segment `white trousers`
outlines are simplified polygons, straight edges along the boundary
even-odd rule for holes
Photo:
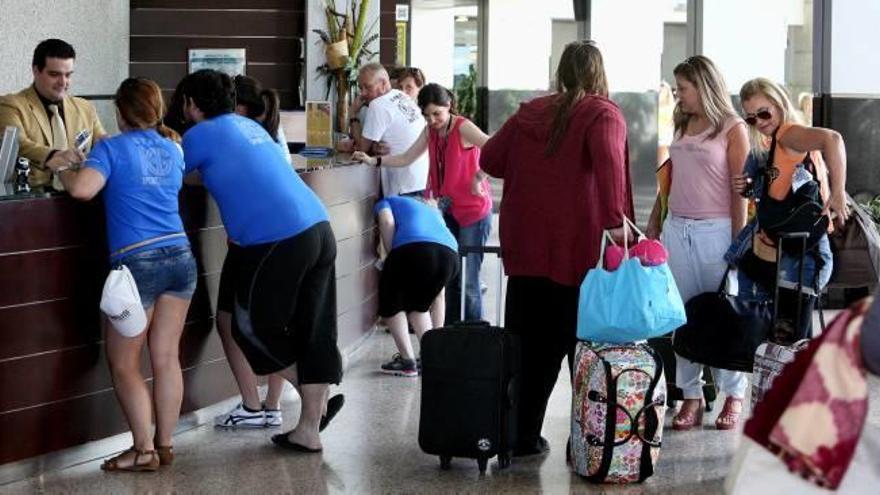
[[[717,290],[727,267],[723,257],[731,242],[731,219],[725,218],[694,220],[670,215],[664,223],[661,239],[669,254],[668,263],[682,298],[686,302],[693,297],[704,292],[712,292]],[[683,390],[683,397],[687,399],[697,399],[702,397],[702,365],[691,361],[677,355],[676,376],[676,385]],[[732,397],[743,398],[748,384],[748,377],[742,372],[712,368],[715,383],[720,392]]]

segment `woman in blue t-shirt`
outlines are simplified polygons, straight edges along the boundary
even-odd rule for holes
[[[185,118],[195,124],[184,134],[183,145],[187,172],[197,172],[219,207],[230,242],[238,246],[236,267],[230,275],[234,313],[232,334],[253,370],[258,375],[279,373],[296,386],[302,398],[302,410],[296,428],[271,439],[279,446],[300,452],[319,453],[322,448],[319,432],[329,421],[331,411],[327,407],[328,385],[342,380],[341,359],[337,346],[335,271],[336,243],[325,208],[317,197],[285,160],[273,138],[255,121],[234,113],[235,95],[233,83],[227,75],[211,70],[202,70],[189,75],[179,85]]]
[[[237,245],[230,243],[221,272],[216,318],[218,330],[226,357],[240,391],[242,399],[234,408],[214,418],[215,426],[226,429],[280,427],[283,421],[280,405],[285,379],[277,374],[268,375],[266,399],[261,403],[258,388],[258,380],[232,335],[232,315],[234,311],[234,282],[231,278],[237,269],[240,258]],[[279,99],[275,90],[264,88],[258,80],[243,75],[234,77],[235,91],[235,112],[259,123],[275,140],[287,161],[291,161],[285,138],[280,126]],[[341,406],[342,396],[335,396],[329,400],[328,409],[333,414]]]
[[[407,317],[419,340],[426,331],[433,329],[432,320],[427,311],[433,306],[438,313],[438,321],[443,321],[445,311],[444,288],[459,271],[458,244],[443,219],[439,209],[414,198],[399,196],[390,196],[378,202],[375,207],[383,243],[392,248],[385,260],[379,282],[379,315],[385,319],[399,351],[391,360],[381,366],[382,372],[398,376],[415,377],[419,374],[417,362],[408,334]]]
[[[59,152],[69,163],[53,168],[69,193],[76,199],[89,200],[103,191],[111,265],[126,265],[134,277],[146,316],[146,329],[133,337],[125,336],[106,325],[106,351],[117,396],[127,419],[134,439],[133,446],[121,454],[104,462],[100,468],[109,471],[153,471],[172,462],[171,436],[176,426],[183,395],[183,383],[179,357],[179,344],[191,298],[196,288],[197,269],[178,209],[178,194],[182,184],[184,165],[178,134],[162,125],[163,103],[160,88],[152,80],[131,77],[122,83],[114,98],[120,135],[98,142],[80,168],[71,167],[86,158],[76,149]],[[140,371],[142,347],[148,342],[154,380],[152,396]],[[155,435],[152,428],[153,411],[156,423]]]

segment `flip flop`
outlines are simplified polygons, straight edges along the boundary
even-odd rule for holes
[[[329,399],[327,403],[327,410],[326,414],[322,416],[319,425],[319,432],[324,430],[328,426],[330,422],[340,410],[344,404],[345,399],[343,394],[337,394]]]
[[[319,453],[323,450],[321,448],[315,449],[307,447],[298,443],[292,442],[288,439],[289,432],[285,433],[277,434],[271,437],[272,442],[278,446],[292,451],[304,453]]]

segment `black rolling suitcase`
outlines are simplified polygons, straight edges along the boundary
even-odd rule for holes
[[[449,469],[452,457],[476,458],[481,473],[486,471],[488,459],[497,455],[500,469],[509,465],[516,432],[515,406],[517,401],[520,366],[520,347],[518,337],[486,322],[460,322],[425,333],[421,343],[422,387],[419,432],[419,445],[424,452],[440,456],[441,468]],[[474,249],[501,254],[499,248],[461,248],[462,255]]]

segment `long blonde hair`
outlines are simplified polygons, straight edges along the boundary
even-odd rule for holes
[[[803,119],[792,103],[784,87],[766,78],[758,77],[744,83],[740,90],[740,100],[744,102],[756,96],[764,96],[776,107],[782,117],[781,124],[792,123],[804,125]],[[749,131],[752,150],[765,152],[769,145],[764,136],[759,132],[755,126],[750,126]]]
[[[700,104],[706,118],[714,129],[708,138],[714,138],[723,130],[725,122],[730,118],[739,116],[734,108],[726,85],[720,72],[710,59],[701,55],[697,55],[688,58],[676,66],[673,72],[675,76],[681,77],[694,85],[700,96]],[[677,136],[683,135],[686,130],[691,116],[681,110],[681,105],[677,104],[673,112],[674,129]]]

